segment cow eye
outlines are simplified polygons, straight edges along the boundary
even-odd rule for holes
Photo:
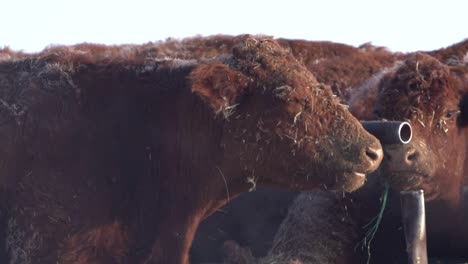
[[[444,117],[445,120],[449,120],[454,118],[455,117],[459,114],[460,114],[460,110],[454,110],[450,111],[447,111]]]

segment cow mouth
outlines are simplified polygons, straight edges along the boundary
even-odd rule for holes
[[[336,183],[333,189],[342,190],[346,192],[351,192],[363,186],[366,180],[366,174],[361,172],[352,171],[350,172],[345,172],[341,177],[337,178]]]
[[[392,172],[387,174],[386,178],[390,185],[395,189],[399,191],[409,191],[419,189],[423,182],[426,177],[422,174],[416,173],[417,172],[399,171],[394,171]]]
[[[429,201],[435,199],[439,195],[438,186],[432,179],[428,174],[424,174],[416,172],[404,171],[394,171],[390,173],[392,174],[387,174],[386,178],[392,188],[398,191],[408,191],[423,190],[424,192],[425,201]]]
[[[353,172],[351,174],[357,177],[361,177],[365,178],[366,176],[366,174],[365,173]]]

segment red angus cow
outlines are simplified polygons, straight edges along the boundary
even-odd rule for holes
[[[333,189],[352,191],[364,184],[366,174],[376,169],[382,158],[381,146],[335,98],[329,88],[318,83],[312,74],[289,53],[268,37],[239,36],[231,56],[199,61],[169,60],[147,61],[117,47],[94,50],[91,45],[88,52],[63,47],[21,60],[0,62],[0,184],[7,212],[4,235],[10,263],[161,263],[188,263],[188,252],[199,222],[240,193],[259,186],[272,186],[293,190],[305,190],[323,185]]]
[[[413,126],[413,141],[406,145],[394,145],[384,146],[385,158],[379,171],[395,190],[390,193],[389,200],[380,228],[370,246],[362,251],[355,251],[357,245],[364,240],[364,227],[379,212],[379,199],[382,182],[376,177],[374,182],[353,194],[344,196],[331,193],[315,192],[301,194],[290,209],[276,236],[269,254],[261,263],[286,263],[294,259],[307,263],[364,263],[370,256],[370,263],[401,263],[406,261],[404,236],[401,227],[398,191],[421,189],[425,191],[427,233],[429,257],[461,257],[466,261],[468,257],[468,228],[466,224],[468,216],[463,210],[461,195],[463,187],[463,177],[468,174],[468,75],[467,64],[447,66],[431,56],[423,54],[414,54],[399,65],[371,81],[350,99],[350,110],[359,118],[384,118],[392,120],[409,120]]]
[[[287,209],[297,193],[279,193],[269,190],[263,190],[259,192],[246,193],[202,223],[197,233],[191,253],[191,259],[196,263],[218,262],[222,261],[223,245],[224,240],[234,240],[243,246],[248,246],[255,257],[264,256],[270,247],[277,228],[286,215]],[[347,45],[323,41],[311,41],[279,39],[280,44],[290,50],[299,61],[304,63],[307,67],[321,82],[331,85],[344,102],[348,97],[348,93],[380,70],[388,66],[392,66],[395,61],[403,56],[402,54],[392,53],[383,48],[378,48],[367,44],[357,48]],[[224,54],[228,52],[226,48],[232,45],[232,37],[224,36],[213,36],[203,41],[199,37],[182,41],[169,41],[160,45],[152,55],[162,54],[187,58],[192,58],[198,56],[212,56],[218,52]]]

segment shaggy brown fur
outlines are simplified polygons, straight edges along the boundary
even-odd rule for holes
[[[92,45],[78,47],[53,47],[41,53],[22,60],[8,60],[0,63],[0,173],[0,188],[7,211],[5,237],[10,263],[187,263],[189,249],[199,222],[237,195],[260,186],[273,186],[294,190],[305,190],[323,185],[329,188],[351,191],[361,186],[365,179],[354,172],[369,173],[379,165],[381,159],[379,142],[364,130],[359,123],[333,95],[329,88],[318,83],[312,74],[287,51],[269,37],[238,36],[231,56],[205,61],[161,60],[149,61],[138,56],[138,49]]]
[[[249,246],[255,256],[263,256],[271,246],[271,242],[278,226],[284,217],[289,204],[296,195],[295,193],[283,194],[276,194],[272,192],[265,191],[258,193],[244,194],[248,197],[242,197],[215,214],[212,219],[203,222],[197,235],[191,255],[192,259],[195,263],[218,262],[222,260],[222,244],[226,239],[234,240],[245,246]],[[392,66],[395,60],[404,55],[392,53],[382,48],[375,47],[367,44],[357,48],[342,44],[327,42],[279,39],[279,43],[291,51],[298,60],[306,64],[308,69],[318,73],[317,78],[329,84],[334,84],[334,91],[341,95],[342,100],[348,97],[348,92],[352,90],[351,86],[360,84],[381,68]],[[205,44],[196,46],[200,49],[206,49],[212,55],[213,45],[220,46],[223,42],[228,47],[230,38],[223,36],[215,37],[210,40],[218,39],[218,42],[210,41]],[[170,46],[164,50],[174,52],[174,46]],[[180,50],[185,51],[182,47],[189,44],[185,42],[183,46],[176,46]],[[226,52],[225,48],[220,48],[222,52]],[[163,50],[164,44],[161,44],[161,50]],[[184,57],[191,54],[184,53]]]
[[[270,253],[259,262],[264,263],[278,263],[287,264],[294,260],[299,261],[304,264],[314,263],[333,264],[359,263],[361,262],[347,262],[354,253],[346,249],[347,244],[357,239],[359,226],[350,217],[345,205],[341,200],[342,194],[329,193],[321,191],[318,191],[312,194],[306,193],[300,194],[294,202],[286,218],[281,225],[275,237]],[[339,261],[335,261],[336,256],[340,256]],[[311,238],[310,234],[319,234]],[[316,213],[313,215],[309,214],[312,211]],[[329,206],[336,204],[340,206]]]
[[[344,100],[348,99],[349,91],[359,85],[383,68],[392,66],[394,62],[404,57],[404,54],[390,52],[384,48],[366,44],[356,47],[344,44],[325,41],[310,41],[291,39],[276,39],[279,44],[290,51],[300,62],[304,63],[309,70],[313,72],[319,82],[332,86],[333,91]],[[108,46],[84,43],[70,47],[52,46],[38,54],[41,56],[45,53],[56,53],[63,49],[69,50],[73,49],[77,53],[81,53],[85,56],[90,56],[103,60],[120,58],[125,60],[131,57],[144,61],[158,60],[167,58],[188,59],[211,58],[231,54],[233,47],[236,43],[236,37],[225,35],[217,35],[206,37],[195,37],[178,40],[170,39],[163,41],[138,46],[134,45],[128,45],[116,46],[112,48]]]
[[[406,55],[398,53],[393,53],[381,47],[376,47],[367,43],[358,47],[326,41],[310,41],[295,39],[280,39],[275,40],[282,46],[287,49],[314,74],[320,83],[330,85],[334,93],[340,96],[344,102],[348,99],[349,91],[361,84],[377,72],[386,67],[390,67],[395,62]],[[195,37],[179,40],[173,39],[140,45],[128,45],[108,46],[96,44],[85,43],[72,46],[51,46],[34,55],[41,57],[50,54],[61,54],[68,57],[71,51],[76,56],[102,62],[109,60],[117,61],[119,60],[126,61],[130,58],[139,62],[166,59],[198,59],[203,58],[207,59],[232,54],[232,49],[236,44],[236,37],[227,35],[216,35],[205,37]],[[26,54],[19,52],[13,52],[7,49],[7,53],[3,57],[0,50],[0,59],[23,58]]]
[[[389,146],[386,151],[389,156],[384,165],[386,171],[394,171],[394,175],[388,178],[392,184],[402,189],[423,188],[427,199],[431,200],[436,198],[454,201],[458,208],[460,197],[460,180],[464,177],[463,168],[465,161],[465,149],[460,147],[465,145],[466,135],[465,127],[467,118],[464,106],[464,98],[468,92],[468,86],[465,76],[452,72],[450,68],[430,56],[422,54],[415,54],[393,71],[385,74],[376,88],[380,91],[373,109],[373,117],[382,117],[395,120],[407,120],[412,122],[415,140],[411,143],[404,146]],[[360,119],[362,115],[354,109],[354,105],[361,105],[361,98],[353,98],[350,104],[351,110]],[[410,173],[417,173],[408,179]],[[450,198],[446,197],[448,195],[455,196]],[[451,168],[449,173],[446,167]]]
[[[260,192],[243,194],[220,212],[202,223],[196,238],[192,252],[193,259],[199,263],[221,261],[221,246],[224,240],[234,240],[242,246],[249,248],[253,256],[260,257],[266,255],[268,244],[271,248],[274,234],[280,223],[286,215],[284,213],[295,196],[295,193],[278,193],[270,191],[262,191]],[[379,199],[380,193],[370,190],[359,194],[355,194],[349,199],[344,199],[341,203],[331,202],[338,197],[333,195],[322,201],[323,210],[336,212],[325,218],[321,226],[326,230],[327,223],[335,221],[331,217],[344,218],[350,215],[336,213],[342,211],[342,207],[353,208],[356,213],[355,219],[363,222],[355,224],[359,226],[367,224],[368,219],[374,217],[379,208],[379,204],[370,201]],[[402,62],[398,62],[395,66],[387,68],[374,75],[361,86],[349,90],[353,96],[352,112],[358,114],[361,119],[375,119],[374,107],[377,103],[379,83],[385,75],[394,72],[402,66]],[[343,52],[337,52],[337,56],[328,61],[333,62],[328,66],[333,69],[349,69],[348,71],[342,70],[342,79],[351,80],[352,76],[346,75],[354,72],[354,63],[358,69],[361,61],[366,62],[366,54],[373,50],[379,52],[378,48],[365,45],[360,47],[368,52],[361,52],[362,58],[358,58],[359,53],[346,49],[339,49]],[[455,57],[466,53],[466,41],[445,49],[428,52],[430,54],[444,54],[444,57]],[[457,76],[460,81],[464,73],[466,74],[466,63],[461,55],[457,60],[446,61],[450,66],[451,75]],[[338,245],[357,244],[361,238],[354,241],[355,237],[351,236],[339,242],[328,246],[332,252]],[[312,258],[323,258],[317,263],[332,263],[337,260],[332,257],[327,261],[327,255],[334,256],[327,253],[315,256],[309,252]],[[392,223],[399,224],[400,220],[398,216],[394,216],[390,213],[385,216],[386,226]],[[329,241],[326,231],[314,234],[313,241]],[[356,207],[350,200],[363,200],[365,207],[361,209]],[[307,66],[326,65],[327,61],[315,61],[311,60]],[[295,54],[296,58],[306,57],[307,49],[301,54]],[[295,232],[292,225],[288,225],[289,232],[298,234],[301,232]],[[394,54],[396,58],[403,58],[410,55]],[[396,236],[395,244],[399,244],[402,237]],[[386,50],[380,50],[384,52],[380,58],[385,58]],[[442,219],[437,215],[433,215],[433,219]],[[398,212],[399,208],[386,211]],[[395,204],[398,208],[399,203],[397,199]],[[320,54],[320,48],[314,51]],[[380,186],[375,186],[376,190],[380,190]],[[303,213],[299,209],[296,214]],[[304,243],[297,239],[296,243]],[[327,194],[320,194],[319,196],[327,196]],[[331,45],[328,47],[340,48]],[[460,106],[467,105],[461,102]],[[399,229],[397,225],[393,230]],[[343,66],[339,62],[343,60]],[[306,205],[298,205],[302,208]],[[312,212],[322,214],[313,210]],[[325,249],[323,244],[321,250]],[[320,76],[316,77],[320,80]],[[468,166],[468,162],[464,165]]]
[[[331,85],[335,93],[341,97],[343,101],[348,101],[350,94],[355,88],[361,85],[375,74],[385,68],[390,67],[398,60],[403,58],[406,55],[398,53],[393,53],[383,48],[378,48],[366,45],[368,46],[362,46],[347,56],[337,57],[331,58],[311,65],[307,65],[310,71],[316,75],[319,82],[325,83]]]
[[[285,216],[287,206],[296,195],[295,193],[283,194],[276,194],[271,191],[265,191],[260,193],[244,194],[251,197],[243,197],[233,201],[233,204],[216,213],[213,218],[202,223],[196,238],[191,255],[192,259],[195,263],[200,263],[222,261],[222,244],[227,239],[235,240],[244,246],[249,246],[254,256],[263,256],[271,246],[272,240],[277,228]],[[352,86],[359,85],[379,70],[393,65],[395,61],[403,56],[402,54],[392,53],[383,48],[376,47],[366,44],[358,48],[338,43],[313,41],[278,39],[280,44],[290,50],[299,61],[305,63],[309,70],[313,71],[318,79],[333,86],[334,92],[340,95],[342,100],[346,100],[349,91],[353,90]],[[212,55],[213,46],[228,46],[230,38],[223,36],[215,36],[205,44],[196,46],[200,49],[205,49]],[[171,45],[166,48],[166,55],[170,51],[174,52],[175,46]],[[182,47],[189,44],[185,41],[184,45],[176,46],[180,50],[185,51]],[[227,51],[223,48],[219,48],[222,53]],[[194,39],[196,43],[200,44],[200,40]],[[161,43],[162,51],[165,43]],[[191,54],[183,53],[186,57]],[[212,41],[217,38],[218,42]],[[195,54],[200,55],[199,51]]]
[[[429,52],[428,53],[442,62],[448,65],[455,65],[468,64],[468,39],[465,39],[465,40],[445,48]]]
[[[382,224],[368,252],[366,247],[356,252],[355,248],[364,237],[365,230],[361,228],[378,213],[379,181],[355,193],[337,198],[333,193],[315,193],[301,194],[293,204],[286,219],[282,224],[275,238],[274,245],[265,260],[267,264],[274,260],[284,264],[291,259],[298,259],[304,263],[364,263],[370,254],[370,263],[401,263],[406,261],[404,237],[401,230],[399,204],[397,193],[400,190],[424,189],[426,196],[426,205],[428,249],[429,257],[461,257],[467,260],[468,230],[465,225],[468,215],[464,211],[461,202],[461,195],[463,187],[463,176],[468,173],[467,166],[468,133],[467,122],[468,117],[467,104],[468,86],[466,76],[467,69],[464,65],[465,74],[459,74],[464,70],[459,67],[454,71],[431,56],[420,54],[414,54],[397,67],[381,75],[381,79],[362,89],[377,89],[377,95],[372,106],[366,109],[361,108],[361,101],[366,99],[358,96],[351,99],[351,110],[358,117],[383,118],[394,120],[408,120],[413,126],[413,141],[406,145],[396,145],[384,146],[386,154],[379,173],[388,181],[396,191],[391,193]],[[307,200],[323,199],[324,194],[327,198],[317,206],[303,207],[311,205]],[[331,221],[336,220],[337,216],[343,220],[330,225]]]
[[[22,52],[11,50],[9,47],[3,47],[5,48],[0,49],[0,63],[1,61],[10,60],[14,60],[24,58],[28,56],[29,55]]]
[[[332,86],[334,92],[340,96],[343,100],[347,100],[349,91],[354,87],[359,85],[376,73],[385,67],[389,67],[398,60],[403,58],[403,54],[390,52],[384,48],[373,46],[369,44],[365,44],[357,48],[349,45],[324,41],[310,41],[291,39],[277,39],[278,43],[282,46],[287,49],[314,74],[319,82]],[[153,47],[143,52],[148,57],[159,58],[164,57],[190,59],[197,58],[210,58],[221,55],[231,53],[231,48],[234,44],[232,36],[220,35],[205,38],[197,37],[185,39],[180,41],[174,40],[170,40],[158,43]]]

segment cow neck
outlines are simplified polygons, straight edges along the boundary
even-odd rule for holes
[[[145,118],[148,132],[144,146],[147,151],[147,158],[143,167],[148,168],[147,175],[139,179],[135,200],[138,205],[135,209],[137,218],[132,220],[132,225],[135,230],[137,241],[144,241],[134,247],[143,247],[149,250],[145,255],[138,258],[150,263],[188,263],[188,253],[196,230],[202,218],[227,203],[226,186],[231,183],[234,174],[226,172],[221,164],[224,154],[221,145],[225,120],[221,116],[216,116],[211,108],[197,96],[192,93],[190,83],[186,81],[190,71],[185,69],[176,77],[184,82],[172,82],[168,85],[164,96],[160,96],[160,90],[146,89],[141,106],[149,109],[157,105],[157,111],[148,111]],[[238,191],[232,190],[231,196],[234,197]],[[175,74],[175,72],[168,71],[163,74]],[[174,83],[178,83],[177,87],[171,87]],[[224,171],[225,175],[221,175],[219,171]]]
[[[138,118],[144,132],[132,144],[140,145],[132,148],[135,153],[126,155],[140,157],[144,153],[144,161],[135,161],[135,168],[127,170],[142,172],[134,177],[133,202],[134,207],[129,209],[128,223],[133,241],[139,241],[132,245],[133,258],[151,263],[188,263],[188,253],[196,230],[201,220],[211,214],[243,191],[248,191],[250,185],[246,183],[238,166],[230,167],[223,166],[224,152],[221,145],[226,120],[214,114],[212,109],[197,96],[192,93],[188,77],[195,65],[189,64],[176,66],[162,64],[155,65],[81,64],[73,78],[78,89],[77,94],[83,94],[94,101],[81,101],[88,107],[90,116],[102,112],[111,105],[117,104],[126,98],[129,113],[137,115],[129,118]]]

